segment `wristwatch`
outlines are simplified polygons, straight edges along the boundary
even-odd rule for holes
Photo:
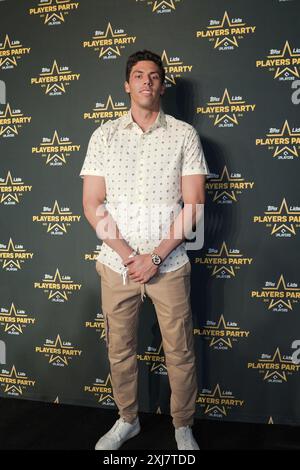
[[[161,264],[162,263],[162,259],[161,258],[157,253],[153,252],[151,253],[151,257],[153,264],[157,266]]]

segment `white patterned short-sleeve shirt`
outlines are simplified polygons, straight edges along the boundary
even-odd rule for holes
[[[106,186],[106,195],[105,206],[115,221],[123,237],[131,248],[142,254],[152,252],[167,234],[172,222],[183,206],[181,187],[181,176],[197,174],[209,175],[209,171],[197,131],[189,124],[164,113],[161,109],[156,120],[145,133],[132,118],[131,112],[115,120],[108,121],[94,131],[89,141],[87,153],[79,176],[89,175],[104,176]],[[160,266],[160,272],[174,271],[189,261],[184,241],[170,253]],[[124,268],[121,257],[103,241],[97,261],[98,260],[120,274]]]

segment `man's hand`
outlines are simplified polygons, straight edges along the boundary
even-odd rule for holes
[[[128,274],[131,279],[136,282],[145,283],[149,281],[158,271],[159,267],[153,264],[151,257],[151,254],[141,254],[135,256],[131,258],[127,258],[123,264],[128,267]]]

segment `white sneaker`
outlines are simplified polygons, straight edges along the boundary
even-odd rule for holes
[[[184,426],[175,429],[175,437],[177,444],[178,451],[179,450],[200,450],[198,445],[194,437],[190,426]]]
[[[118,419],[112,428],[104,435],[99,439],[95,446],[95,450],[115,450],[119,449],[124,442],[133,437],[137,435],[140,431],[140,427],[139,418],[137,417],[132,424],[127,422],[122,418]]]

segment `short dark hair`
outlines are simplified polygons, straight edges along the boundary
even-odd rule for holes
[[[151,61],[158,65],[161,82],[162,83],[164,83],[165,79],[165,70],[163,66],[161,58],[159,55],[148,50],[141,50],[143,51],[138,51],[129,56],[126,66],[126,81],[129,82],[130,73],[134,65],[138,62],[148,60],[146,61]]]

